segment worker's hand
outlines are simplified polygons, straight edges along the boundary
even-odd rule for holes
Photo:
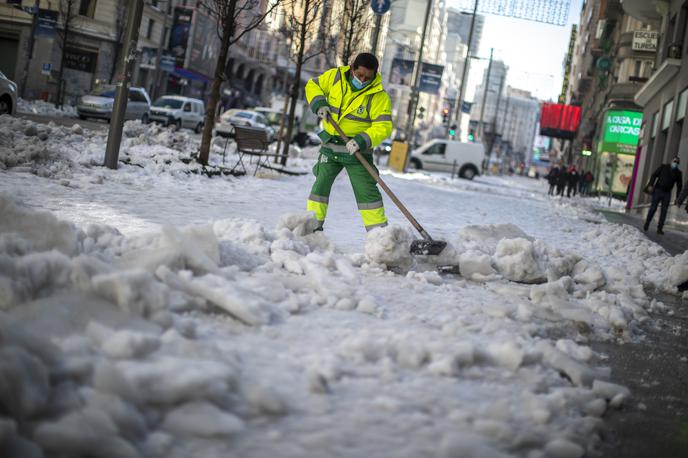
[[[322,119],[327,119],[327,116],[331,113],[330,108],[329,106],[323,106],[317,110],[317,116]]]
[[[355,140],[351,139],[346,145],[346,147],[349,153],[353,155],[354,154],[360,149],[358,144]]]

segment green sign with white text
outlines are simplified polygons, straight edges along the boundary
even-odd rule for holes
[[[630,154],[635,155],[642,123],[642,112],[619,110],[611,110],[606,113],[605,118],[603,136],[599,150],[600,153],[604,152],[622,154]]]

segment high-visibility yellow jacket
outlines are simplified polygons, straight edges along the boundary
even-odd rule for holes
[[[355,91],[349,83],[349,65],[328,70],[319,76],[308,81],[305,87],[305,94],[311,108],[315,114],[321,106],[329,105],[332,116],[347,136],[355,140],[359,145],[361,152],[369,152],[374,147],[390,136],[393,128],[391,110],[391,102],[389,96],[382,87],[382,79],[379,72],[367,86],[362,89]],[[337,132],[331,124],[325,121],[323,125],[325,131],[331,136],[337,136]]]

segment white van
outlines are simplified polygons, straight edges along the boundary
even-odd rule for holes
[[[451,172],[455,170],[461,178],[472,179],[480,173],[482,163],[485,157],[484,145],[481,143],[464,143],[459,141],[455,141],[440,139],[434,139],[413,151],[409,160],[409,169],[421,169],[431,171],[438,171]]]
[[[162,123],[168,126],[175,125],[178,131],[183,127],[191,129],[197,133],[201,133],[204,123],[205,109],[203,101],[197,99],[179,96],[168,95],[161,97],[154,102],[150,110],[150,120],[155,122]]]

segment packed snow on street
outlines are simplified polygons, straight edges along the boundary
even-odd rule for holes
[[[644,338],[638,325],[672,310],[647,295],[654,290],[679,295],[676,286],[688,279],[688,251],[673,258],[633,227],[607,223],[594,209],[596,199],[547,198],[545,183],[521,177],[479,177],[471,181],[420,172],[401,175],[382,170],[383,177],[431,234],[450,243],[440,257],[411,259],[407,250],[415,232],[389,200],[384,200],[391,225],[365,234],[345,172],[336,180],[324,232],[312,232],[316,222],[304,210],[313,175],[286,176],[263,168],[254,176],[214,176],[191,160],[200,138],[187,132],[133,122],[125,124],[118,171],[102,167],[107,133],[1,116],[0,123],[0,448],[3,457],[509,457],[593,457],[608,411],[634,402],[633,396],[610,372],[603,355],[591,350],[591,341],[632,341]],[[315,147],[295,151],[286,168],[309,173],[318,151]],[[223,159],[224,141],[215,141],[210,161],[229,168],[238,160],[231,143]],[[458,265],[461,274],[447,273],[441,268]]]

